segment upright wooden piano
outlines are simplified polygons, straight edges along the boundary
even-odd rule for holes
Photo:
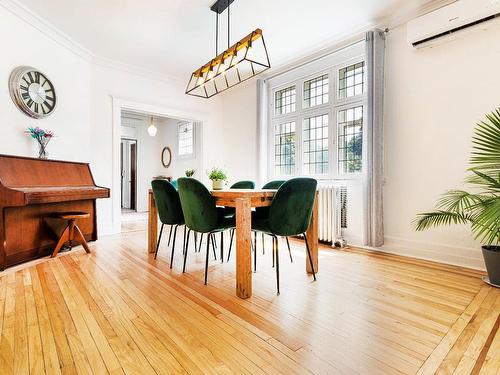
[[[97,239],[96,198],[108,198],[110,194],[110,189],[96,186],[88,164],[75,162],[52,160],[46,160],[0,154],[0,271],[12,265],[47,255],[53,250],[66,223],[50,217],[57,212],[81,211],[90,213],[89,219],[83,219],[76,221],[87,241],[93,241]]]

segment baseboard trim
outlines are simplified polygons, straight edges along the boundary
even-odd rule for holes
[[[415,241],[392,236],[384,236],[385,244],[381,247],[371,247],[350,243],[350,245],[364,249],[378,251],[386,253],[399,255],[412,258],[421,259],[434,262],[484,271],[485,267],[480,248],[473,248],[452,246],[444,244]]]

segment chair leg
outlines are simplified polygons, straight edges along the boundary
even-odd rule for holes
[[[195,232],[194,233],[194,236],[195,250],[196,253],[196,250],[198,247],[197,234],[199,233]]]
[[[75,238],[82,246],[86,252],[87,253],[91,253],[90,249],[81,231],[77,225],[75,224],[73,227],[74,234]]]
[[[185,254],[186,246],[186,238],[187,230],[188,230],[186,225],[184,226],[183,243],[183,255]]]
[[[158,258],[157,257],[157,254],[158,252],[161,239],[164,226],[164,224],[162,223],[159,236],[157,243],[154,259]]]
[[[192,230],[188,230],[187,234],[185,250],[184,249],[184,254],[183,271],[181,272],[185,273],[186,267],[187,254],[188,252],[189,239],[191,231]]]
[[[257,250],[257,232],[254,231],[254,249],[256,253]]]
[[[290,259],[293,264],[293,259],[291,251],[288,237],[285,237],[287,245],[290,258]]]
[[[275,268],[275,244],[274,237],[272,237],[272,254],[273,262],[272,267]]]
[[[257,264],[257,250],[256,246],[257,236],[257,232],[254,232],[255,239],[254,242],[255,246],[254,251],[254,273],[256,272]]]
[[[174,225],[171,225],[169,233],[169,237],[168,239],[167,246],[171,246],[170,245],[171,240],[172,232]]]
[[[264,256],[265,252],[265,235],[266,234],[262,233],[262,253]]]
[[[221,242],[220,253],[221,263],[225,262],[224,261],[224,240],[223,231],[220,232]]]
[[[58,253],[65,242],[69,240],[69,226],[67,226],[64,230],[51,256],[51,258],[55,257]]]
[[[210,233],[207,236],[206,256],[205,265],[205,275],[204,284],[207,285],[208,273],[209,252],[210,244],[210,240],[212,237]]]
[[[276,243],[275,248],[276,272],[277,291],[278,296],[280,293],[280,285],[279,266],[279,251],[278,238],[274,236],[273,241]]]
[[[174,256],[175,248],[176,239],[176,235],[178,227],[178,225],[175,225],[174,234],[173,243],[171,251],[171,256],[170,269],[172,269]]]
[[[197,249],[195,249],[195,252],[200,252],[201,250],[203,238],[204,234],[202,233],[201,232],[200,238],[199,245]]]
[[[234,234],[235,230],[233,229],[231,229],[230,232],[230,243],[228,253],[227,262],[229,262],[231,253],[232,246]]]
[[[218,245],[216,240],[215,233],[210,234],[212,235],[212,246],[216,247],[214,248],[217,249],[218,247]]]
[[[215,237],[216,236],[212,233],[208,235],[211,237],[211,241],[209,242],[211,242],[214,256],[214,259],[217,260],[216,253]]]
[[[312,258],[309,247],[307,239],[307,236],[305,232],[304,234],[303,234],[306,246],[308,256],[311,268],[313,275],[314,281],[316,281],[316,277],[313,263]]]

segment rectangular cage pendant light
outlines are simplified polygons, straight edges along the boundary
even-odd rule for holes
[[[256,29],[238,42],[192,73],[186,89],[186,94],[205,98],[209,98],[255,76],[263,72],[271,67],[266,47],[261,29]],[[228,8],[230,3],[226,0],[220,0],[211,8],[219,14],[221,7],[214,9],[217,4],[225,2],[224,6]],[[229,19],[229,8],[228,10],[228,21]]]

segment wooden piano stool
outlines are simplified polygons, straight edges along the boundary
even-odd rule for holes
[[[67,220],[68,224],[65,228],[61,235],[57,244],[51,256],[52,258],[56,256],[62,247],[66,242],[69,242],[69,246],[71,250],[72,245],[72,241],[74,240],[81,244],[87,253],[91,252],[85,239],[80,229],[76,223],[74,222],[78,219],[90,218],[90,214],[85,212],[63,212],[61,213],[54,214],[50,217],[63,220]]]

